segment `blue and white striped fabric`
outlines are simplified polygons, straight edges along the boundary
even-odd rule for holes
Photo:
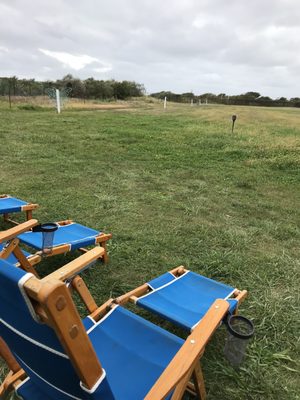
[[[136,304],[163,317],[180,326],[188,330],[192,330],[196,326],[206,313],[216,299],[227,299],[230,305],[229,312],[233,312],[237,305],[237,301],[229,298],[235,290],[234,288],[192,272],[189,271],[179,277],[176,277],[168,272],[159,277],[152,280],[148,284],[152,291],[136,300]]]
[[[0,259],[0,334],[6,342],[16,358],[29,377],[16,391],[25,400],[79,400],[139,400],[143,399],[182,345],[183,340],[121,307],[117,306],[97,323],[90,318],[86,318],[83,322],[93,346],[106,373],[105,377],[92,394],[83,389],[68,357],[65,353],[53,330],[47,326],[36,321],[34,312],[23,289],[24,282],[33,276]]]
[[[18,212],[22,211],[22,206],[26,205],[29,203],[22,200],[8,196],[9,197],[5,197],[1,198],[0,196],[0,214],[4,214]]]
[[[54,232],[53,247],[68,244],[70,245],[70,251],[83,247],[91,245],[95,245],[96,238],[101,232],[87,227],[77,223],[71,223],[66,225],[59,225],[58,229]],[[42,250],[43,242],[42,232],[31,232],[26,232],[18,236],[21,241],[27,245],[38,250]]]
[[[23,399],[28,400],[26,399],[39,400],[54,400],[51,398],[36,385],[32,382],[32,380],[28,377],[18,386],[16,391],[18,395],[19,396]]]
[[[24,271],[11,265],[4,260],[0,260],[0,334],[8,345],[19,363],[26,372],[29,377],[32,384],[38,387],[38,392],[45,393],[45,398],[58,400],[81,399],[85,400],[92,399],[103,399],[107,397],[99,397],[102,390],[106,389],[105,382],[99,386],[98,390],[94,393],[90,394],[83,390],[80,385],[80,381],[68,357],[65,353],[53,330],[45,324],[38,323],[34,318],[35,316],[28,300],[22,288],[25,281],[33,276]],[[35,400],[34,396],[26,398],[24,395],[24,400]],[[25,384],[23,390],[28,390]],[[20,390],[22,393],[22,386]]]

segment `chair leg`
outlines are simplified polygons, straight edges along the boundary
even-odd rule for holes
[[[14,373],[20,370],[21,368],[20,366],[11,352],[5,341],[3,340],[1,336],[0,337],[0,356],[6,363],[11,371]]]
[[[15,385],[22,382],[26,376],[26,372],[22,369],[15,373],[14,374],[11,370],[8,374],[1,385],[0,386],[0,399],[3,400],[7,399],[8,397],[14,389]]]
[[[8,379],[9,381],[12,377],[13,376],[13,372],[11,370],[7,375],[4,380],[0,386],[0,399],[4,399],[3,400],[7,399],[7,398],[10,393],[8,392],[10,392],[7,388],[8,384],[7,386]]]
[[[32,273],[34,276],[38,277],[38,273],[25,256],[20,248],[18,246],[14,248],[13,253],[20,263],[21,268],[26,271]]]
[[[200,361],[197,361],[185,376],[178,384],[175,389],[173,394],[171,400],[181,400],[184,395],[186,391],[190,391],[197,396],[197,399],[202,400],[206,400],[206,393],[203,375],[202,370],[200,365]],[[194,384],[189,380],[192,379]]]
[[[187,389],[188,384],[190,379],[191,373],[191,371],[189,371],[183,379],[177,385],[171,398],[171,400],[181,400]]]
[[[86,285],[83,279],[78,275],[73,278],[72,282],[72,286],[77,292],[81,298],[90,314],[97,310],[98,308],[97,304],[96,303]]]
[[[13,385],[18,381],[24,379],[26,375],[24,371],[23,371],[13,355],[4,340],[0,336],[0,358],[4,359],[6,363],[10,370],[10,371],[0,386],[0,399],[6,399],[13,389]]]
[[[101,244],[100,242],[101,247],[103,247],[105,251],[103,257],[103,261],[105,264],[108,263],[109,259],[107,252],[107,249],[106,242],[102,242]]]
[[[26,219],[28,220],[32,219],[32,210],[27,210],[26,213]]]
[[[205,400],[206,398],[206,393],[204,379],[202,369],[200,363],[201,362],[197,363],[193,372],[192,376],[193,382],[194,380],[194,385],[197,396],[200,400]]]

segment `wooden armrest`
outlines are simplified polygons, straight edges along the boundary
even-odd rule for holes
[[[36,219],[32,219],[16,226],[6,230],[7,231],[0,232],[0,243],[7,241],[14,238],[18,235],[27,231],[31,229],[39,223]]]
[[[46,281],[50,280],[55,279],[62,281],[64,281],[73,277],[80,273],[83,270],[91,263],[104,255],[105,250],[101,247],[96,247],[74,260],[48,275],[40,281]]]
[[[144,400],[161,400],[165,398],[187,374],[192,373],[193,366],[199,361],[199,358],[210,338],[219,325],[229,308],[229,304],[226,300],[218,299],[213,304],[194,330],[188,337],[183,345],[177,353],[146,396]]]

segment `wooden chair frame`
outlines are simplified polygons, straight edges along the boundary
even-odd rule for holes
[[[112,307],[116,307],[114,300],[110,299],[99,308],[82,279],[77,276],[85,267],[103,255],[105,250],[99,247],[91,250],[42,279],[34,276],[26,281],[24,288],[31,301],[36,313],[43,322],[53,328],[81,381],[88,389],[92,388],[102,375],[102,366],[93,348],[71,296],[70,289],[78,292],[91,316],[97,321],[107,313]],[[180,349],[146,396],[144,400],[162,400],[173,391],[172,400],[180,400],[186,390],[197,394],[201,400],[205,399],[205,386],[199,360],[204,352],[205,347],[229,309],[229,304],[225,300],[217,299],[195,329],[188,337]],[[1,386],[0,393],[3,397],[16,387],[19,381],[24,379],[25,373],[20,367],[3,341],[0,344],[0,354],[6,361],[10,369],[10,372]],[[67,279],[73,283],[68,287],[64,284]],[[123,303],[127,303],[124,297]]]
[[[32,211],[38,208],[39,206],[38,204],[30,203],[27,204],[22,206],[21,207],[21,211],[19,212],[25,212],[27,221],[33,218],[32,213]],[[20,223],[10,218],[10,213],[7,213],[3,215],[3,217],[4,221],[13,223],[13,224],[17,225]],[[10,197],[10,196],[6,194],[2,194],[1,196],[0,194],[0,198],[6,198]]]

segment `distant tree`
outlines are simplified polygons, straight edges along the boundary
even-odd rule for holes
[[[84,82],[77,78],[75,78],[70,74],[65,75],[61,80],[56,80],[56,85],[60,88],[71,88],[70,97],[83,98],[85,97],[85,87]]]
[[[143,86],[131,81],[123,81],[121,82],[113,81],[113,85],[112,83],[114,93],[114,97],[117,99],[121,99],[123,100],[130,97],[138,97],[143,95]]]
[[[260,97],[262,95],[258,92],[251,91],[246,93],[245,92],[245,96],[248,96],[246,97],[251,98],[256,99]]]
[[[300,98],[298,97],[294,97],[296,98],[291,98],[289,102],[292,106],[296,107],[300,107]]]
[[[37,81],[34,79],[19,79],[15,76],[9,77],[0,77],[0,96],[8,96],[9,103],[11,108],[13,96],[34,96],[45,95],[48,88],[72,88],[70,96],[86,99],[92,99],[109,100],[114,98],[123,100],[132,97],[137,97],[145,95],[145,89],[143,85],[133,81],[97,80],[92,77],[84,80],[75,77],[71,74],[67,74],[61,79],[54,81]],[[267,96],[262,96],[259,92],[251,91],[239,95],[229,96],[224,93],[216,95],[212,93],[204,93],[196,96],[193,92],[187,92],[180,94],[169,91],[161,91],[150,95],[162,101],[166,96],[169,101],[185,103],[190,103],[192,100],[219,104],[244,105],[292,107],[300,107],[300,98],[296,97],[289,99],[282,97],[278,98],[274,100]]]
[[[274,102],[270,97],[266,96],[260,96],[260,97],[256,99],[257,103],[264,106],[271,106],[275,103]]]

